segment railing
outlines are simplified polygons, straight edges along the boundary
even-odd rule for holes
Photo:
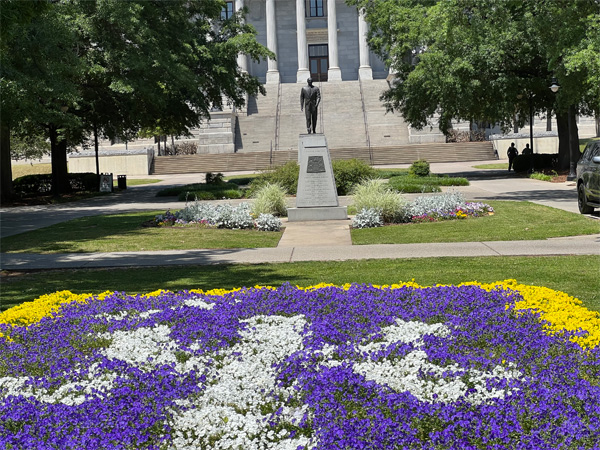
[[[363,89],[362,84],[360,77],[359,78],[359,84],[362,108],[365,131],[366,143],[368,148],[369,154],[369,159],[371,166],[373,163],[373,152],[371,146],[368,125],[368,118],[365,106]]]
[[[281,83],[278,83],[277,98],[276,108],[275,127],[275,150],[278,151],[279,149],[280,121],[281,107],[281,89],[282,91]],[[273,144],[271,140],[271,151],[272,153]]]

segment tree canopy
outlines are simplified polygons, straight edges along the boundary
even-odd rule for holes
[[[428,124],[434,114],[440,114],[440,130],[447,132],[453,120],[476,120],[499,124],[507,128],[517,121],[520,126],[528,116],[530,101],[536,113],[552,110],[564,114],[573,106],[583,112],[600,112],[600,30],[599,26],[600,1],[594,0],[347,0],[351,4],[363,9],[370,28],[368,37],[371,48],[384,59],[395,74],[397,80],[383,96],[389,109],[398,109],[412,126],[420,128]],[[557,77],[561,88],[556,95],[548,89],[553,77]]]
[[[220,18],[223,2],[219,0],[122,1],[116,0],[68,0],[23,2],[16,0],[4,0],[0,12],[2,35],[0,77],[3,163],[10,152],[8,138],[10,128],[31,127],[44,130],[51,142],[54,183],[66,182],[66,147],[77,145],[95,130],[108,137],[128,137],[143,128],[160,127],[182,135],[209,117],[211,108],[227,102],[236,106],[243,105],[247,94],[255,95],[263,89],[257,79],[242,71],[237,64],[237,54],[242,53],[255,60],[274,55],[256,41],[256,30],[243,22],[241,12],[224,21]],[[8,176],[2,169],[3,198]]]

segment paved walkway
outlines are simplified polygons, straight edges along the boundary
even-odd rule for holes
[[[600,235],[557,238],[540,241],[517,241],[351,246],[348,221],[286,223],[286,230],[277,248],[194,250],[177,251],[58,254],[50,255],[0,253],[0,269],[7,270],[176,265],[192,264],[197,265],[233,263],[251,263],[394,258],[409,258],[455,256],[512,256],[529,255],[600,254]],[[166,176],[157,184],[131,187],[114,195],[89,199],[68,204],[0,209],[0,237],[8,236],[89,215],[122,213],[127,211],[181,209],[185,203],[155,196],[156,191],[168,185],[179,185],[201,181],[198,174]],[[454,188],[470,200],[525,200],[577,213],[577,196],[574,182],[550,183],[524,178],[499,170],[479,170],[472,167],[486,162],[431,164],[432,172],[468,176],[471,182],[470,186]],[[350,199],[342,196],[339,203],[348,205]],[[598,219],[600,215],[597,211],[591,217]]]

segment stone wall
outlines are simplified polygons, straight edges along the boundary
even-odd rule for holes
[[[101,173],[112,173],[115,175],[149,175],[151,166],[154,156],[154,148],[147,148],[142,150],[125,150],[99,151],[99,168]],[[86,151],[78,153],[72,153],[68,155],[68,165],[70,173],[85,173],[87,172],[96,173],[96,163],[95,152]]]

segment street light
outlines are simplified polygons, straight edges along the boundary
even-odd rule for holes
[[[556,77],[553,77],[551,86],[549,87],[552,92],[555,93],[559,91],[560,85],[559,85]]]

